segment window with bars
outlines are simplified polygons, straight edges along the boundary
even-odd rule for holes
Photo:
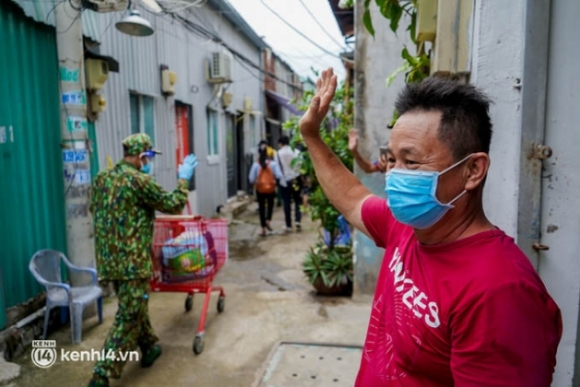
[[[216,111],[212,109],[208,108],[206,112],[207,118],[207,148],[208,156],[214,156],[219,154],[218,129],[218,115]]]
[[[132,93],[130,93],[130,100],[131,130],[132,134],[141,133],[145,133],[149,135],[154,144],[155,142],[155,126],[154,103],[154,98],[149,96]]]

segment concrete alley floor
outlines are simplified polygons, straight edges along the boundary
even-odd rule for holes
[[[265,237],[259,236],[259,220],[254,203],[229,228],[231,257],[213,283],[224,286],[226,294],[225,311],[218,315],[216,310],[217,294],[212,297],[207,319],[204,352],[197,356],[193,354],[192,346],[203,302],[203,295],[195,295],[193,310],[186,314],[184,310],[185,293],[152,293],[149,305],[151,319],[164,353],[150,369],[142,369],[138,362],[128,362],[120,380],[111,380],[111,386],[214,386],[218,387],[251,386],[272,349],[280,341],[362,345],[370,312],[371,298],[366,296],[350,298],[328,298],[316,296],[301,270],[301,263],[308,248],[314,245],[318,231],[307,215],[303,218],[303,232],[283,233],[283,212],[277,207],[272,225],[278,234]],[[49,369],[39,369],[31,363],[29,348],[16,362],[21,366],[21,376],[12,383],[20,387],[85,386],[90,378],[93,366],[91,362],[63,362],[59,360]],[[70,345],[70,330],[63,329],[50,335],[48,339],[57,340],[57,350],[100,350],[113,319],[117,306],[115,298],[108,298],[105,304],[105,320],[98,326],[96,317],[85,320],[82,343],[76,346]],[[358,370],[358,360],[351,366]]]

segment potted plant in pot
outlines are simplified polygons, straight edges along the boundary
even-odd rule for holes
[[[310,182],[310,191],[309,206],[304,210],[310,214],[313,221],[320,221],[321,228],[319,238],[315,245],[308,252],[303,263],[303,270],[307,277],[319,294],[332,295],[348,295],[352,294],[353,265],[352,242],[350,236],[350,227],[335,207],[331,204],[318,183],[309,153],[304,147],[304,143],[298,128],[299,119],[295,117],[285,123],[284,129],[292,133],[292,147],[301,146],[305,151],[301,152],[299,160],[301,172]],[[345,86],[341,84],[336,93],[328,117],[324,121],[321,127],[321,136],[323,140],[339,158],[347,168],[352,169],[353,159],[348,147],[348,133],[353,124],[352,105],[353,107],[352,91],[349,98],[345,98]],[[306,92],[298,108],[306,111],[314,92]]]
[[[319,242],[315,247],[311,247],[303,263],[303,270],[310,282],[319,294],[335,296],[350,296],[352,293],[353,269],[352,252],[351,246],[335,246],[332,250],[326,245]]]

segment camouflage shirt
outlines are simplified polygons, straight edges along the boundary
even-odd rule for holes
[[[93,183],[90,210],[93,216],[95,233],[95,245],[98,273],[101,278],[111,280],[149,278],[152,274],[152,266],[151,262],[155,211],[178,215],[186,204],[188,193],[188,184],[186,180],[179,179],[177,189],[173,192],[165,192],[160,185],[149,176],[141,172],[131,164],[121,161],[112,169],[99,173]]]

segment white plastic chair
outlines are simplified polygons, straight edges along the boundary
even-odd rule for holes
[[[96,301],[97,302],[99,323],[102,323],[102,291],[98,283],[96,270],[91,268],[83,268],[72,265],[62,252],[51,250],[40,250],[34,254],[29,265],[29,269],[37,281],[46,287],[46,306],[44,319],[43,338],[45,340],[49,321],[50,311],[54,307],[68,307],[71,324],[71,334],[73,343],[80,343],[82,334],[82,316],[84,308]],[[70,272],[88,273],[93,277],[90,286],[72,287],[66,283],[62,283],[61,270],[61,260],[64,261]]]

